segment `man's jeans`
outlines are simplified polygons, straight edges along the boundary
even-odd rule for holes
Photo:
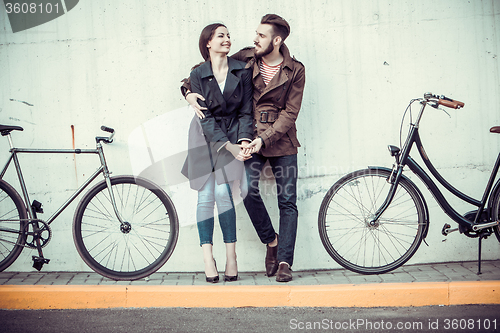
[[[293,262],[294,250],[296,237],[298,214],[296,203],[297,197],[297,154],[277,157],[265,157],[259,154],[253,154],[253,157],[245,162],[248,184],[248,193],[244,199],[246,209],[262,243],[267,244],[272,242],[275,238],[275,231],[273,227],[269,216],[260,194],[259,187],[259,181],[262,170],[266,161],[269,160],[272,171],[276,180],[276,189],[280,214],[279,227],[278,254],[278,262],[286,262],[291,266]]]

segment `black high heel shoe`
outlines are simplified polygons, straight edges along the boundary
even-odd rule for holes
[[[224,281],[228,282],[232,282],[237,281],[238,277],[238,275],[232,276],[224,275]]]
[[[206,276],[206,275],[205,273],[206,278],[206,282],[212,283],[216,283],[219,282],[219,275],[217,274],[216,276],[210,277]],[[217,268],[215,259],[214,258],[214,262],[216,270],[217,271],[218,271]]]
[[[237,281],[238,277],[238,274],[237,274],[234,276],[229,276],[225,274],[224,275],[224,281],[228,282],[232,282]]]

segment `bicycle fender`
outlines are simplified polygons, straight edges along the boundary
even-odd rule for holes
[[[425,199],[423,195],[419,189],[408,177],[401,173],[401,177],[410,184],[417,193],[424,207],[424,215],[425,213],[424,219],[425,225],[423,233],[423,239],[425,239],[427,235],[429,227],[430,222],[429,217],[429,213],[427,204]],[[389,173],[392,172],[392,169],[386,167],[374,166],[368,166],[368,169],[373,170],[381,170],[389,172]],[[497,184],[500,189],[500,183],[499,185],[500,179],[497,183]],[[496,185],[495,188],[497,187]]]

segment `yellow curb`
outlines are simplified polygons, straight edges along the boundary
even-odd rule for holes
[[[308,286],[300,286],[292,288],[290,306],[305,307],[352,307],[413,306],[439,305],[448,303],[448,289],[446,283],[434,282],[436,283],[397,283],[357,285]]]
[[[319,285],[303,286],[289,285],[267,286],[229,286],[225,285],[211,286],[92,286],[30,286],[8,285],[0,286],[0,309],[65,309],[161,307],[305,307],[374,307],[389,306],[394,307],[471,304],[500,304],[500,281],[470,281],[466,282],[392,283],[353,285]]]
[[[450,305],[469,304],[500,304],[500,281],[479,281],[475,283],[461,282],[450,282]]]
[[[0,309],[74,309],[97,308],[103,308],[126,307],[126,288],[121,286],[90,286],[45,285],[41,286],[33,285],[24,286],[16,285],[5,285],[0,287]]]
[[[286,306],[289,302],[290,287],[284,286],[222,286],[161,286],[157,287],[147,286],[129,286],[129,292],[127,306],[132,307],[279,307]]]

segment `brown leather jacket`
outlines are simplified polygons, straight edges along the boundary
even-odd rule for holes
[[[238,60],[247,62],[246,68],[253,68],[252,78],[254,87],[253,97],[254,115],[253,125],[256,131],[254,137],[260,136],[264,142],[264,148],[261,149],[260,154],[269,157],[283,156],[297,154],[300,144],[297,138],[296,122],[301,105],[305,83],[305,68],[302,63],[291,57],[288,49],[284,43],[279,50],[284,58],[283,65],[266,87],[260,72],[258,61],[254,56],[254,48],[252,47],[242,49],[231,57]],[[186,79],[180,90],[184,92],[191,87],[188,81]]]

